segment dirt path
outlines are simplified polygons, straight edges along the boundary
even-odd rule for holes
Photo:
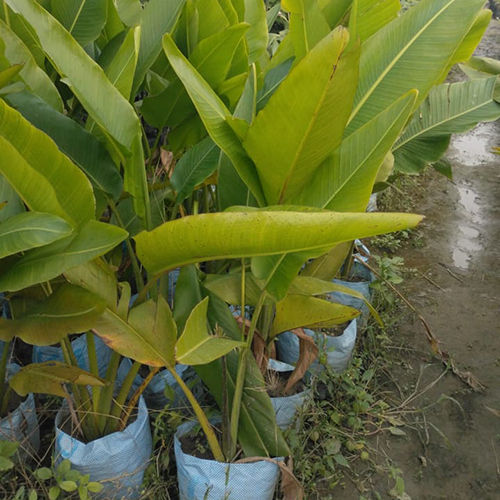
[[[450,182],[440,175],[431,175],[426,185],[421,204],[415,211],[427,215],[423,227],[425,245],[421,248],[408,250],[404,255],[406,265],[428,276],[436,285],[418,277],[409,280],[405,288],[407,296],[423,314],[438,338],[460,367],[473,373],[487,388],[482,394],[474,392],[450,373],[437,380],[443,371],[443,365],[425,353],[428,349],[421,324],[416,320],[401,327],[402,341],[416,350],[401,362],[404,368],[395,368],[394,375],[404,389],[411,387],[421,372],[420,390],[438,380],[432,387],[411,404],[420,408],[435,405],[416,418],[419,423],[406,437],[389,439],[380,445],[403,472],[407,494],[413,499],[491,500],[500,498],[500,207],[500,157],[491,153],[492,146],[500,146],[500,122],[482,125],[472,132],[455,138],[448,156],[454,167],[454,181]],[[494,21],[478,51],[480,55],[500,58],[500,24]]]

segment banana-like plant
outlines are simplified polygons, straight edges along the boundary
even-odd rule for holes
[[[381,166],[410,119],[436,83],[440,83],[453,63],[467,59],[482,33],[485,18],[480,0],[426,0],[400,17],[394,1],[348,0],[282,1],[289,18],[289,32],[272,58],[267,51],[269,37],[264,1],[165,0],[106,2],[98,9],[75,8],[75,3],[2,0],[0,12],[0,71],[15,71],[16,92],[1,93],[0,111],[1,173],[9,199],[5,220],[16,229],[4,244],[6,264],[0,275],[0,289],[27,305],[13,321],[41,322],[43,310],[65,294],[87,292],[97,316],[75,326],[62,322],[49,341],[18,330],[31,343],[65,340],[67,333],[94,329],[118,351],[110,371],[111,375],[120,353],[147,365],[172,367],[173,332],[187,328],[190,311],[204,312],[202,298],[210,297],[206,313],[212,329],[219,325],[239,352],[216,351],[226,357],[230,398],[233,402],[232,441],[239,441],[247,455],[285,455],[288,447],[276,427],[269,399],[254,389],[263,384],[256,362],[248,355],[252,334],[245,337],[220,299],[199,281],[196,263],[214,270],[234,265],[234,259],[249,259],[252,275],[259,287],[262,305],[269,296],[284,311],[294,311],[297,302],[312,298],[291,292],[303,263],[353,239],[414,226],[420,218],[406,214],[363,214]],[[174,311],[178,328],[169,319],[165,301],[166,273],[183,266]],[[221,404],[220,363],[204,364],[197,367]],[[127,285],[122,285],[119,300],[110,265],[117,267],[119,281],[128,280],[139,297],[129,312]],[[41,234],[22,232],[23,223],[36,215],[52,226]],[[290,321],[279,313],[272,334],[292,325],[321,323],[318,317]],[[49,295],[38,304],[42,313],[31,318],[27,299],[35,291]],[[157,313],[167,343],[159,354],[149,330],[155,331]],[[441,32],[453,32],[443,45]],[[99,390],[112,395],[112,383]],[[166,132],[169,152],[161,149]],[[146,122],[159,128],[152,136]],[[115,291],[103,294],[103,282]],[[61,275],[72,284],[61,286]],[[246,207],[223,211],[234,204]],[[222,458],[212,439],[214,454]],[[439,51],[427,49],[439,43]]]

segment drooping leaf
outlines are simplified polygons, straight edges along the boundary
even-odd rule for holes
[[[500,105],[493,100],[496,78],[488,78],[450,84],[443,84],[433,89],[417,111],[413,119],[395,145],[394,150],[397,170],[414,174],[421,170],[428,163],[438,160],[443,152],[443,147],[438,147],[433,152],[433,147],[437,141],[438,146],[446,143],[451,134],[464,132],[474,127],[477,123],[497,120],[500,116]]]
[[[9,380],[9,385],[21,396],[25,396],[30,393],[36,393],[49,394],[62,397],[66,397],[67,393],[62,386],[69,384],[86,385],[102,387],[106,384],[105,380],[98,377],[77,367],[76,367],[53,361],[43,363],[33,363],[24,367]]]
[[[177,329],[170,308],[161,295],[157,301],[149,300],[131,309],[127,321],[111,310],[106,309],[95,326],[96,333],[113,349],[123,355],[145,364],[160,367],[168,366],[173,367],[175,363],[175,343],[177,339]]]
[[[46,73],[39,67],[30,51],[23,42],[9,26],[4,21],[0,20],[0,58],[3,57],[12,64],[23,64],[22,68],[18,74],[28,89],[39,96],[53,108],[59,111],[63,111],[63,102],[56,88]]]
[[[123,189],[123,183],[119,171],[105,148],[96,138],[73,120],[51,108],[35,95],[23,92],[6,96],[6,101],[17,110],[37,128],[43,131],[53,139],[61,151],[71,158],[86,174],[94,186],[103,191],[112,195],[115,200],[119,197]]]
[[[443,69],[451,61],[456,50],[460,45],[472,26],[483,4],[483,0],[421,0],[418,4],[386,25],[372,36],[364,43],[360,63],[359,83],[356,94],[354,108],[346,134],[352,133],[389,106],[404,93],[414,88],[419,91],[418,104],[423,101],[434,84],[440,81]]]
[[[180,363],[191,365],[201,365],[209,363],[225,355],[237,347],[242,347],[246,343],[236,341],[231,339],[209,334],[207,327],[208,322],[207,318],[208,298],[206,298],[196,306],[188,318],[183,332],[176,344],[176,360]]]
[[[2,152],[0,159],[0,171],[31,210],[57,215],[74,224],[82,224],[94,218],[95,201],[90,183],[84,174],[61,152],[50,138],[32,125],[17,111],[0,101],[0,141]]]
[[[349,213],[289,211],[252,211],[250,212],[218,213],[184,217],[174,221],[168,222],[149,232],[143,232],[135,237],[138,256],[148,271],[155,274],[186,264],[208,260],[279,254],[302,251],[317,250],[333,247],[336,243],[402,229],[416,225],[422,217],[408,214],[356,213]]]
[[[71,268],[80,265],[104,254],[120,243],[127,237],[127,233],[120,228],[112,225],[91,220],[79,229],[76,235],[67,237],[46,246],[26,252],[24,256],[18,260],[0,276],[0,291],[16,291],[38,283],[44,282],[54,278]]]
[[[72,227],[64,220],[54,215],[32,212],[26,212],[14,216],[0,223],[0,258],[23,251],[49,244],[68,235],[72,232]]]
[[[230,112],[211,88],[181,53],[169,35],[165,35],[163,39],[163,47],[171,65],[184,85],[206,128],[213,141],[219,146],[230,159],[241,177],[248,186],[254,195],[260,202],[264,202],[262,191],[255,167],[245,152],[237,135],[229,123],[232,119]]]
[[[379,168],[407,121],[412,111],[416,97],[416,91],[411,91],[398,99],[382,112],[344,140],[338,150],[320,166],[311,182],[305,186],[297,201],[302,204],[326,207],[332,210],[347,211],[365,211]]]
[[[31,306],[27,313],[13,319],[0,318],[0,338],[7,340],[18,337],[28,344],[44,346],[54,344],[70,333],[76,333],[88,330],[94,327],[98,318],[104,310],[105,305],[102,299],[82,288],[74,285],[64,284],[46,299]]]
[[[171,180],[172,185],[177,192],[176,202],[180,203],[192,193],[193,189],[211,175],[217,167],[220,150],[210,138],[207,138],[188,150],[176,164]]]
[[[315,297],[290,294],[276,304],[276,313],[271,330],[271,336],[272,338],[282,332],[302,327],[313,328],[321,328],[341,324],[351,320],[359,315],[359,311],[351,307],[340,304],[334,303],[321,299]]]
[[[292,202],[319,165],[339,144],[349,115],[357,79],[358,52],[353,50],[341,58],[348,42],[348,32],[344,29],[340,28],[330,34],[305,56],[282,83],[253,122],[244,141],[244,147],[255,163],[269,205],[286,202]]]
[[[107,2],[102,0],[50,0],[52,14],[54,15],[83,48],[98,38],[106,22],[107,16]]]

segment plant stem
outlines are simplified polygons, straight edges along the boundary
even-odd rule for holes
[[[225,460],[223,453],[221,449],[214,431],[206,415],[189,388],[177,373],[174,367],[167,366],[167,368],[174,377],[186,396],[192,407],[205,434],[210,448],[215,460],[223,463]]]
[[[130,257],[133,270],[136,281],[137,288],[139,292],[144,288],[144,282],[138,261],[133,248],[130,237],[127,237],[126,242],[128,252]],[[125,225],[122,220],[118,210],[113,200],[109,197],[107,197],[107,202],[109,207],[116,219],[119,225],[122,229],[126,229]]]
[[[105,378],[108,383],[105,387],[101,389],[101,395],[99,403],[98,424],[99,431],[103,436],[109,418],[116,378],[118,367],[121,359],[121,355],[114,351],[112,351]]]
[[[241,274],[241,315],[242,319],[241,332],[241,341],[245,341],[245,302],[246,280],[246,273],[245,260],[243,257],[241,260],[242,271]]]
[[[252,317],[246,341],[246,346],[241,349],[239,356],[238,370],[232,404],[231,419],[231,430],[232,452],[231,457],[235,455],[236,449],[239,421],[244,384],[245,380],[248,356],[251,352],[253,337],[256,327],[257,321],[263,306],[266,294],[265,289],[260,295],[259,299]]]
[[[124,411],[120,419],[120,422],[118,430],[123,430],[126,426],[133,410],[137,404],[140,397],[153,378],[158,372],[160,368],[158,367],[152,367],[149,373],[138,388],[136,390],[130,399],[128,406]]]
[[[99,377],[99,373],[96,350],[95,343],[95,338],[93,333],[87,331],[86,335],[87,349],[89,361],[89,369],[91,373],[97,377]],[[99,401],[101,393],[101,387],[94,386],[92,389],[92,402],[94,414],[97,415],[98,411]]]
[[[0,360],[0,416],[3,416],[6,412],[9,396],[10,391],[9,390],[10,387],[7,382],[7,367],[11,342],[12,341],[7,341],[4,345],[2,356]]]
[[[231,456],[232,446],[230,430],[229,400],[228,396],[227,371],[227,363],[226,356],[221,357],[222,373],[221,389],[222,395],[222,447],[224,455],[227,457]]]
[[[116,398],[113,402],[111,411],[111,415],[115,420],[109,421],[109,426],[110,430],[117,430],[119,426],[119,422],[120,416],[124,410],[125,403],[132,387],[134,381],[138,373],[142,363],[135,361],[130,368],[125,378],[122,383],[120,390]]]

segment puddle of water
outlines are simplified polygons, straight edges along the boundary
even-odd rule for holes
[[[463,134],[454,136],[450,150],[447,156],[452,162],[456,162],[463,165],[472,166],[479,166],[491,161],[495,161],[495,156],[491,151],[494,145],[492,140],[496,137],[495,123],[482,123],[473,131]]]
[[[481,207],[478,202],[478,197],[476,192],[469,187],[458,186],[457,189],[460,198],[459,202],[465,209],[468,215],[472,216],[471,219],[480,219]]]

